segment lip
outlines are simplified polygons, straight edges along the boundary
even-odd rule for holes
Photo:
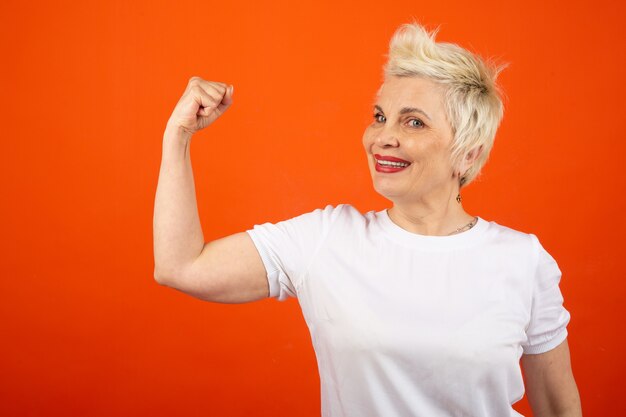
[[[375,159],[376,159],[375,168],[377,172],[386,173],[394,173],[399,172],[409,167],[411,164],[410,162],[402,159],[390,156],[384,156],[377,154],[374,155]],[[378,163],[379,160],[407,163],[408,165],[404,167],[396,167],[384,166]]]
[[[374,156],[377,160],[381,160],[395,162],[399,162],[406,163],[410,164],[410,162],[402,159],[391,156],[383,156],[378,154],[374,154]]]

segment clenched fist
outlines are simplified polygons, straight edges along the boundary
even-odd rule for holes
[[[167,128],[181,128],[191,135],[211,124],[225,112],[232,103],[233,86],[224,83],[207,81],[199,77],[192,77],[189,81],[187,87],[172,113],[167,123]]]

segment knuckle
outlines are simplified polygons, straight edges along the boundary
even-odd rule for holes
[[[206,90],[213,92],[218,92],[219,94],[220,89],[219,85],[218,85],[215,83],[211,83],[210,86],[211,87]]]

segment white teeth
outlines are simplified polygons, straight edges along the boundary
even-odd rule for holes
[[[400,167],[405,167],[409,165],[409,163],[394,162],[390,161],[381,160],[377,160],[378,164],[385,166]]]

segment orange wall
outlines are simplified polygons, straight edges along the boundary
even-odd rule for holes
[[[282,220],[327,204],[351,203],[363,211],[386,208],[389,203],[374,193],[360,142],[380,76],[387,43],[396,26],[415,17],[431,28],[442,25],[438,40],[453,42],[511,64],[500,77],[507,96],[505,117],[483,177],[465,191],[464,202],[470,213],[537,235],[563,269],[562,291],[572,316],[569,341],[575,373],[586,416],[615,416],[622,410],[625,335],[623,329],[625,209],[624,140],[624,8],[619,1],[447,1],[341,2],[317,0],[237,3],[181,0],[174,2],[132,1],[4,1],[0,4],[2,168],[0,318],[0,412],[2,416],[195,416],[319,416],[319,382],[313,349],[296,301],[267,300],[245,305],[208,304],[153,282],[152,214],[164,125],[192,75],[235,84],[235,102],[222,120],[193,138],[192,153],[200,210],[206,240],[245,230],[257,223]],[[515,408],[530,415],[525,398]]]

